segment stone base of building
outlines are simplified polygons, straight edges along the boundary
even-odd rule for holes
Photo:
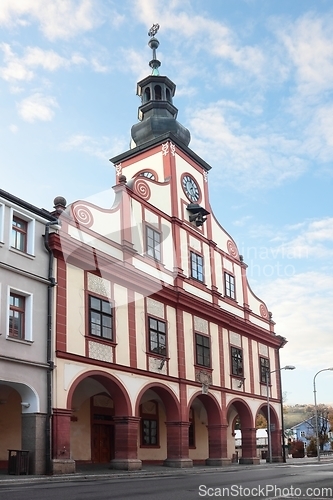
[[[186,458],[182,458],[184,459],[168,459],[164,460],[163,465],[167,467],[180,468],[191,468],[193,467],[193,463],[192,459]]]
[[[130,471],[135,470],[141,470],[142,466],[142,461],[138,459],[112,459],[110,463],[110,468],[118,470],[126,470]]]
[[[239,464],[248,464],[259,465],[260,463],[260,459],[257,457],[241,457],[239,460]]]
[[[206,458],[205,464],[208,466],[215,466],[217,467],[222,466],[226,466],[231,465],[231,459],[227,458],[208,458],[207,460]]]
[[[273,456],[272,459],[272,463],[282,463],[283,461],[283,457],[281,456]],[[269,458],[266,458],[266,462],[268,463],[270,462]]]
[[[53,459],[52,462],[52,474],[55,475],[67,474],[71,474],[76,472],[76,465],[74,460],[68,459]]]

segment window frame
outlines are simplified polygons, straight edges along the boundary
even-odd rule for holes
[[[235,278],[235,276],[229,272],[225,271],[224,274],[224,282],[225,292],[225,296],[232,300],[236,300]]]
[[[270,361],[268,357],[260,356],[259,359],[260,379],[260,383],[265,384],[267,384],[267,377],[268,379],[268,384],[270,384]]]
[[[6,338],[7,340],[31,344],[33,341],[33,294],[27,292],[13,287],[8,286],[7,291],[7,307],[6,330]],[[24,299],[24,331],[21,337],[12,335],[10,328],[10,320],[11,300],[11,296],[16,296]]]
[[[195,332],[195,339],[196,365],[201,366],[199,367],[211,368],[211,341],[209,336],[198,332]],[[204,343],[200,344],[198,342],[199,338],[208,340],[208,346],[203,344]],[[199,354],[199,350],[203,352],[200,354],[200,358],[201,356],[203,361],[202,364],[199,360]],[[209,364],[205,364],[205,360],[207,360],[208,359],[208,363]],[[208,358],[207,357],[207,351],[208,353]]]
[[[160,230],[147,224],[145,226],[145,255],[159,262],[163,261],[162,260],[162,251],[161,236],[162,234]],[[155,237],[157,234],[159,239],[158,244],[155,244]],[[152,239],[153,243],[153,246],[149,245],[148,242],[149,239]],[[152,232],[153,238],[149,238],[149,231]],[[149,253],[149,250],[151,250],[152,254]],[[158,250],[155,249],[158,247]]]
[[[231,373],[232,375],[237,377],[244,378],[244,364],[243,349],[239,347],[235,346],[231,346],[230,352],[231,360]],[[235,371],[235,364],[237,365],[237,369]],[[238,365],[241,365],[241,374],[240,371],[240,366]]]
[[[204,283],[204,260],[203,255],[199,253],[192,250],[190,250],[190,272],[191,278],[199,282],[200,283]],[[198,269],[199,264],[198,260],[201,259],[201,273]],[[195,264],[195,267],[192,265]],[[200,280],[200,276],[201,274],[201,278]]]
[[[148,314],[147,318],[148,334],[148,349],[149,353],[163,358],[167,358],[167,323],[166,321]],[[159,350],[154,351],[152,347],[152,338],[151,333],[157,334],[156,341],[157,346],[155,347]],[[163,348],[160,344],[160,335],[164,336],[164,353]],[[157,321],[157,329],[151,328],[151,321]],[[164,332],[158,329],[159,324],[164,324]]]
[[[155,404],[156,409],[155,413],[144,413],[142,403],[140,406],[140,448],[160,448],[160,440],[159,417],[159,409],[158,402],[154,400],[151,401]],[[151,442],[151,433],[152,429],[151,427],[151,423],[155,423],[156,427],[156,442],[154,443]],[[149,422],[149,441],[148,443],[144,441],[145,422]]]
[[[88,291],[87,297],[88,311],[88,334],[89,338],[99,340],[101,341],[115,343],[114,318],[114,302],[110,299],[106,297],[102,297]],[[100,321],[99,326],[100,330],[100,334],[92,333],[92,327],[98,325],[98,323],[92,321],[92,312],[100,316]],[[92,306],[92,300],[100,301],[100,308],[98,309]],[[103,324],[103,318],[111,318],[110,326]],[[111,337],[104,336],[103,333],[104,328],[108,329],[111,333]],[[108,304],[111,312],[103,311],[103,303]]]
[[[26,302],[25,297],[14,292],[10,292],[9,303],[9,313],[8,336],[18,340],[25,340],[25,324],[26,306]],[[18,323],[17,334],[14,333],[16,328],[10,325],[14,323],[13,318],[19,319]],[[23,303],[17,306],[14,302],[18,300]]]
[[[28,222],[14,214],[13,215],[12,220],[11,243],[11,248],[15,248],[14,249],[27,254],[28,225]],[[22,245],[19,243],[23,243]]]
[[[10,210],[9,241],[9,247],[11,251],[17,252],[24,255],[34,256],[35,248],[35,219],[30,217],[19,211],[12,208]],[[25,248],[26,249],[22,250],[12,245],[13,239],[13,231],[18,229],[14,229],[13,224],[14,219],[18,219],[26,224],[26,231],[25,233],[26,237]]]

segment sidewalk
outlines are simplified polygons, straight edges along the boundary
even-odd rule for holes
[[[0,486],[6,483],[29,482],[67,481],[88,480],[95,480],[109,478],[115,479],[125,477],[142,477],[169,476],[191,474],[211,473],[216,472],[227,473],[231,471],[240,471],[246,469],[262,467],[283,467],[295,465],[313,465],[317,463],[317,458],[306,458],[288,459],[286,463],[267,463],[266,460],[261,460],[259,465],[251,465],[231,464],[230,466],[218,467],[199,465],[194,465],[193,468],[171,468],[160,465],[159,466],[151,465],[143,465],[141,470],[131,471],[125,471],[110,469],[108,464],[78,464],[76,473],[65,475],[52,475],[48,476],[44,475],[8,475],[6,470],[0,472]],[[332,457],[322,458],[320,463],[333,463],[333,458]]]

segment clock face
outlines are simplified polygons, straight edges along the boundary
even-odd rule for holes
[[[199,189],[196,183],[193,178],[186,174],[183,178],[182,182],[182,186],[185,193],[189,200],[193,202],[197,202],[199,199]]]

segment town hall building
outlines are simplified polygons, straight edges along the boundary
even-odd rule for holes
[[[48,243],[54,255],[54,361],[52,399],[52,465],[54,473],[73,472],[77,463],[110,463],[116,469],[140,469],[143,463],[163,464],[172,467],[190,467],[197,462],[217,466],[230,464],[235,451],[235,426],[242,429],[242,463],[258,463],[256,448],[256,416],[261,413],[267,417],[266,376],[269,380],[273,457],[281,457],[281,395],[279,351],[287,341],[274,333],[274,323],[265,303],[252,292],[247,279],[247,267],[234,241],[214,216],[209,199],[208,177],[211,166],[190,149],[190,132],[177,121],[177,109],[173,102],[176,86],[167,76],[159,75],[157,25],[150,32],[149,46],[152,50],[151,74],[137,83],[137,93],[141,100],[138,112],[139,121],[131,129],[131,148],[111,159],[116,171],[114,203],[108,209],[80,200],[67,205],[65,198],[55,198],[55,215],[62,229],[50,233]]]

